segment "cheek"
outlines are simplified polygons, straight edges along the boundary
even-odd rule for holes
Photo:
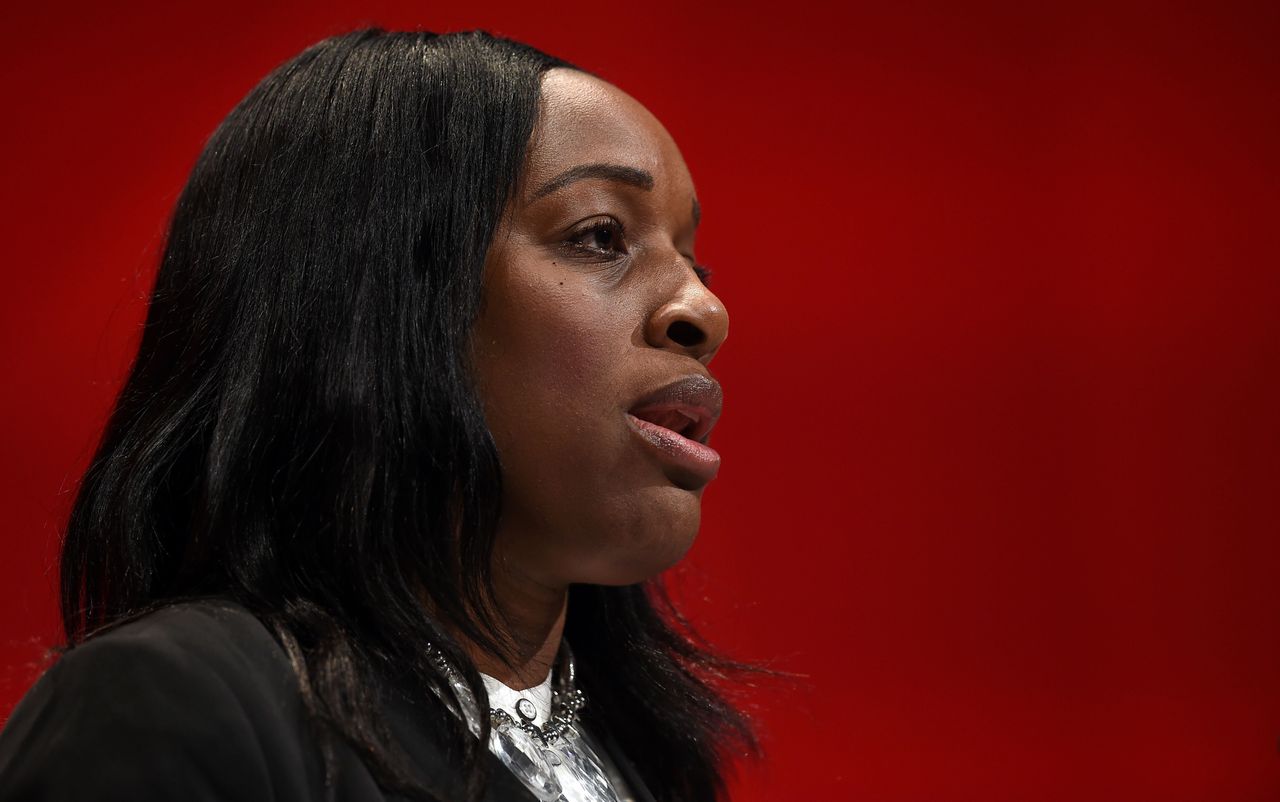
[[[552,281],[548,287],[529,282],[507,288],[486,313],[485,324],[479,327],[478,368],[487,408],[492,408],[491,424],[536,430],[565,415],[599,416],[601,405],[618,404],[626,391],[618,382],[619,365],[625,354],[628,338],[619,328],[617,315],[599,298]]]
[[[573,274],[552,264],[515,265],[489,290],[483,315],[476,328],[476,369],[488,423],[502,458],[506,482],[524,515],[533,515],[533,507],[540,506],[544,515],[553,513],[570,487],[582,491],[617,458],[617,443],[624,433],[622,411],[629,394],[624,371],[630,340],[630,316],[599,292],[574,280]]]
[[[485,310],[475,329],[476,377],[503,470],[503,510],[497,542],[504,559],[546,583],[589,582],[620,586],[653,576],[682,557],[698,531],[701,495],[673,486],[656,462],[635,441],[625,417],[626,408],[654,373],[643,339],[644,292],[613,289],[588,272],[533,260],[506,263],[486,290]]]
[[[550,581],[586,581],[615,584],[639,581],[665,568],[684,553],[698,528],[699,496],[673,487],[634,443],[623,414],[637,388],[628,368],[639,355],[632,341],[638,328],[638,310],[624,308],[585,281],[555,278],[554,264],[492,288],[476,332],[476,368],[487,419],[501,458],[504,475],[503,519],[499,545],[507,557]]]

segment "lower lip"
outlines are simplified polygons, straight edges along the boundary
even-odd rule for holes
[[[628,413],[626,417],[634,432],[666,463],[689,474],[691,479],[699,480],[696,486],[704,485],[712,480],[719,470],[721,459],[720,454],[710,447],[684,437],[671,430],[641,419]]]

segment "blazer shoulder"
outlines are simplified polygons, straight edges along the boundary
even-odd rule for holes
[[[284,651],[262,622],[242,606],[229,600],[209,599],[176,603],[166,606],[92,637],[67,651],[51,670],[59,670],[69,674],[82,671],[81,666],[96,666],[121,660],[136,663],[135,669],[182,673],[192,680],[217,678],[235,687],[259,683],[287,682],[294,675]]]
[[[264,626],[242,606],[217,600],[173,604],[92,637],[67,651],[36,683],[15,708],[0,737],[0,799],[141,799],[183,798],[196,799],[288,798],[290,786],[303,799],[312,775],[311,760],[305,746],[301,699],[286,655]]]

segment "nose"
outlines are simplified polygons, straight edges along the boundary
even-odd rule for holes
[[[656,309],[649,318],[645,329],[646,341],[652,346],[687,354],[705,365],[709,363],[727,336],[729,319],[723,303],[709,288],[691,275],[692,280],[682,284],[679,292]]]

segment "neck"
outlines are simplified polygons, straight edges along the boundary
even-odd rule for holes
[[[502,559],[495,559],[494,584],[498,606],[509,627],[506,634],[514,650],[511,664],[497,655],[491,655],[468,643],[464,645],[479,671],[496,679],[514,690],[523,690],[541,684],[552,670],[560,647],[567,608],[568,586],[548,586],[510,569]]]

